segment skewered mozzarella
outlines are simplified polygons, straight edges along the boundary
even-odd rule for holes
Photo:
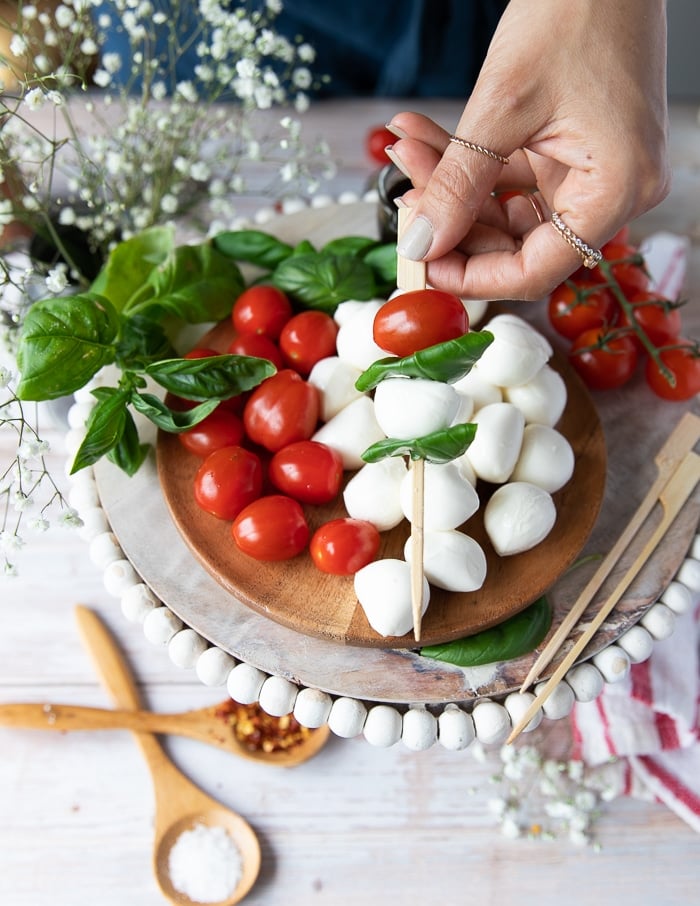
[[[450,384],[420,378],[410,379],[398,377],[384,380],[377,385],[374,395],[375,416],[380,426],[388,437],[405,438],[419,437],[442,429],[451,424],[459,409],[459,396]]]

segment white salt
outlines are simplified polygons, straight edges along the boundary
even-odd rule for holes
[[[182,833],[175,842],[169,854],[169,875],[174,888],[194,902],[205,903],[215,903],[228,899],[234,892],[240,880],[242,872],[241,854],[225,827],[199,824]]]

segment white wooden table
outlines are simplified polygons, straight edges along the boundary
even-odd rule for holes
[[[246,903],[268,906],[400,902],[406,906],[474,900],[487,904],[615,903],[619,906],[686,906],[696,900],[700,871],[700,838],[670,812],[655,804],[619,799],[606,806],[597,826],[600,852],[564,841],[507,840],[486,807],[493,792],[489,779],[497,762],[479,763],[470,752],[451,753],[438,746],[417,754],[400,745],[379,750],[360,739],[333,739],[315,760],[292,770],[263,767],[183,739],[168,740],[167,746],[179,766],[203,789],[246,816],[260,836],[263,852],[262,875]],[[163,901],[150,869],[153,805],[150,779],[137,747],[127,732],[56,734],[0,729],[0,903],[7,906],[155,906]],[[115,599],[103,588],[101,572],[88,559],[86,545],[76,534],[55,529],[33,541],[19,561],[20,577],[0,583],[0,702],[45,701],[110,706],[80,643],[72,612],[77,601],[96,609],[114,632],[140,680],[147,703],[154,710],[175,711],[225,699],[225,690],[205,688],[191,671],[182,671],[146,640],[140,627],[125,620]],[[700,284],[700,131],[693,108],[677,108],[673,118],[674,191],[669,199],[634,228],[641,235],[662,227],[692,236],[694,243],[690,280],[696,303]],[[332,191],[361,190],[372,171],[362,148],[366,127],[384,122],[400,107],[386,100],[370,105],[353,102],[313,107],[308,127],[329,136],[342,159],[341,173]],[[567,721],[545,722],[536,737],[549,752],[565,754],[568,740]],[[448,126],[456,120],[457,105],[443,104],[431,109]],[[54,466],[62,475],[61,432],[56,430]],[[0,437],[0,462],[9,455],[9,444]]]

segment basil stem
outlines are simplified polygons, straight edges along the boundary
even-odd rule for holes
[[[461,423],[420,437],[407,440],[391,438],[386,438],[373,444],[363,452],[362,459],[370,464],[390,456],[408,456],[413,460],[422,459],[435,463],[443,464],[451,461],[462,455],[472,442],[476,434],[477,426],[471,423]]]

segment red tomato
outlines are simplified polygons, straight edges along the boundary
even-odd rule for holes
[[[623,385],[631,378],[635,370],[638,358],[637,348],[629,335],[615,335],[604,341],[606,334],[606,328],[594,328],[585,331],[575,339],[569,352],[569,361],[588,386],[597,390],[611,389]]]
[[[242,509],[261,495],[263,480],[263,468],[258,455],[239,446],[230,446],[218,449],[209,455],[199,467],[194,480],[194,493],[197,504],[205,511],[222,519],[233,520]]]
[[[370,158],[375,162],[382,165],[388,163],[389,159],[385,151],[386,147],[394,144],[397,139],[395,135],[384,126],[376,126],[369,129],[366,135],[366,150]]]
[[[321,571],[336,575],[351,575],[375,559],[380,545],[380,533],[371,522],[347,517],[333,520],[321,526],[314,534],[310,543],[310,554],[314,563]]]
[[[232,321],[237,333],[252,333],[263,334],[274,340],[278,338],[284,324],[291,318],[293,313],[291,303],[285,293],[276,287],[268,285],[257,285],[244,290],[234,304],[232,311]]]
[[[611,270],[625,296],[633,292],[648,289],[650,279],[644,268],[643,258],[635,246],[627,243],[620,243],[612,241],[603,246],[601,250],[606,261],[619,263],[612,264]],[[605,275],[598,266],[591,271],[593,281],[605,280]]]
[[[646,367],[646,379],[653,392],[664,399],[674,401],[687,400],[700,393],[700,352],[698,345],[680,337],[677,341],[678,346],[659,351],[659,355],[663,364],[671,373],[674,384],[670,383],[653,358],[648,359]]]
[[[618,308],[615,298],[608,290],[593,282],[576,282],[569,280],[554,289],[548,303],[548,313],[551,324],[558,333],[570,340],[574,340],[580,333],[591,328],[614,324]]]
[[[244,508],[234,520],[231,530],[235,542],[241,551],[261,561],[273,561],[289,559],[301,553],[307,545],[309,534],[309,528],[301,505],[295,499],[282,495],[272,495],[259,498]]]
[[[292,317],[284,326],[279,337],[279,345],[286,364],[305,376],[309,374],[314,365],[321,359],[335,355],[338,326],[332,317],[325,312],[314,310],[307,310]]]
[[[406,356],[424,348],[459,337],[469,330],[469,321],[465,306],[457,296],[434,289],[425,289],[402,293],[385,303],[376,314],[373,323],[373,336],[375,343],[383,349],[398,356]]]
[[[242,441],[244,434],[244,429],[242,421],[234,412],[227,408],[219,406],[195,426],[179,434],[178,437],[183,446],[192,453],[202,458],[222,447],[237,445]]]
[[[311,504],[322,504],[332,501],[339,493],[343,476],[343,462],[339,453],[325,444],[309,440],[303,440],[289,445],[276,452],[269,463],[268,474],[271,482],[280,491],[304,503]]]
[[[284,369],[266,379],[253,390],[245,405],[243,419],[246,432],[250,440],[274,452],[296,441],[309,439],[316,428],[319,412],[319,397],[317,388],[304,380],[301,376],[291,369]]]
[[[659,347],[673,344],[681,332],[681,316],[680,309],[676,307],[668,300],[657,293],[644,290],[631,294],[627,299],[634,307],[634,319],[654,346]],[[625,312],[623,312],[620,324],[629,325],[629,321]],[[644,348],[640,340],[634,337],[640,348]]]
[[[232,341],[228,348],[228,352],[232,354],[258,357],[269,360],[279,370],[284,367],[282,355],[276,343],[266,334],[241,334]]]
[[[195,347],[185,354],[182,358],[189,359],[194,359],[205,358],[219,355],[220,353],[211,348],[203,347]]]

